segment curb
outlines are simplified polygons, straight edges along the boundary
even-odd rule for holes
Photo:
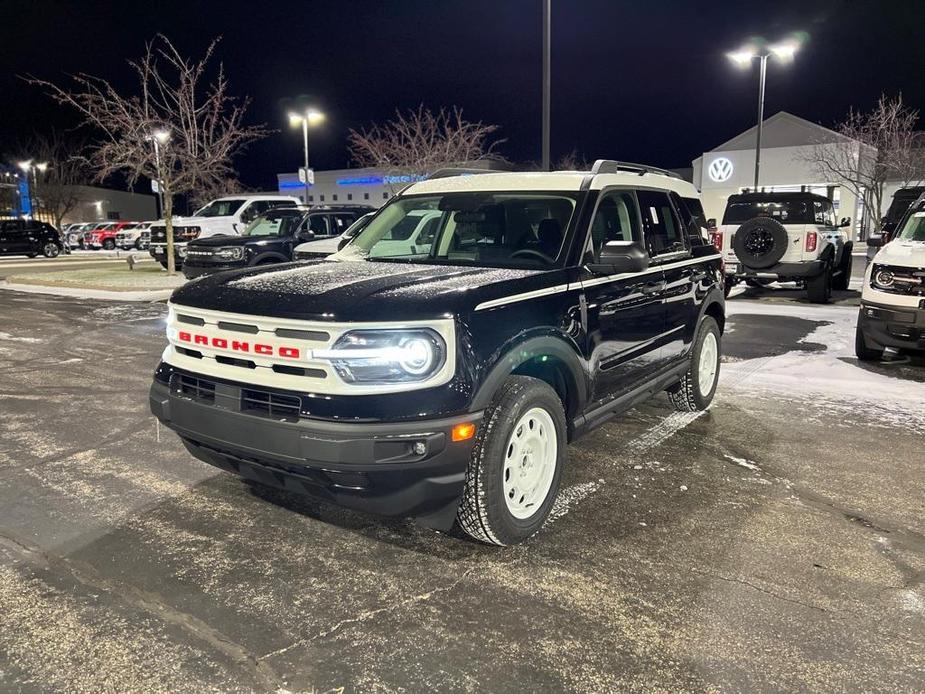
[[[174,289],[138,291],[117,291],[83,288],[34,284],[22,284],[0,281],[0,290],[14,291],[18,292],[61,296],[65,297],[94,299],[129,302],[154,302],[168,300]]]

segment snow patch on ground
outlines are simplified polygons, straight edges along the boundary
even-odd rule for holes
[[[566,515],[571,509],[576,504],[588,496],[597,491],[604,482],[603,478],[598,480],[577,484],[560,491],[548,517],[547,523],[551,523]]]
[[[912,612],[925,613],[925,600],[912,589],[907,589],[902,591],[900,599],[900,605],[903,610]]]
[[[735,464],[741,467],[760,472],[761,468],[753,462],[743,458],[740,458],[726,454],[723,454],[725,458],[731,461]]]
[[[16,337],[9,333],[5,332],[0,332],[0,340],[16,342],[31,343],[40,343],[44,341],[40,338],[20,337]]]

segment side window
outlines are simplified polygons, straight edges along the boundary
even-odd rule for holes
[[[833,204],[826,204],[826,208],[827,224],[833,227],[837,226],[836,216]]]
[[[332,217],[334,230],[332,233],[336,235],[340,234],[355,221],[355,217],[351,215],[335,215]]]
[[[825,205],[819,201],[813,201],[814,217],[814,223],[818,225],[825,225],[828,223]]]
[[[595,261],[599,260],[601,249],[608,241],[633,241],[641,238],[639,223],[639,215],[635,197],[631,191],[611,191],[603,193],[591,224],[591,236],[593,257]]]
[[[685,251],[687,247],[683,225],[668,197],[664,192],[640,190],[637,194],[641,214],[645,231],[645,239],[647,249],[651,257]]]
[[[330,235],[328,229],[327,221],[325,215],[311,215],[307,221],[308,229],[317,236],[326,236]]]

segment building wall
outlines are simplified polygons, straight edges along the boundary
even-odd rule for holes
[[[791,146],[787,147],[762,148],[759,182],[759,190],[776,191],[805,189],[831,197],[835,203],[838,218],[851,217],[852,223],[850,229],[856,239],[860,226],[862,209],[852,190],[833,181],[821,179],[804,159],[810,148],[805,146]],[[693,162],[694,183],[701,191],[706,215],[721,221],[728,197],[745,189],[753,189],[754,183],[755,151],[751,150],[720,150],[708,152]],[[716,169],[710,169],[714,165],[724,160],[732,165],[726,180],[716,180]]]
[[[107,220],[148,221],[157,219],[156,199],[154,195],[123,191],[93,186],[77,186],[79,203],[64,219],[64,223],[71,223]]]

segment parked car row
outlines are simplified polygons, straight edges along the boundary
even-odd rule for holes
[[[116,221],[67,224],[61,230],[62,241],[71,249],[112,250],[117,248],[128,250],[143,250],[148,247],[150,238],[149,228],[153,222]]]

